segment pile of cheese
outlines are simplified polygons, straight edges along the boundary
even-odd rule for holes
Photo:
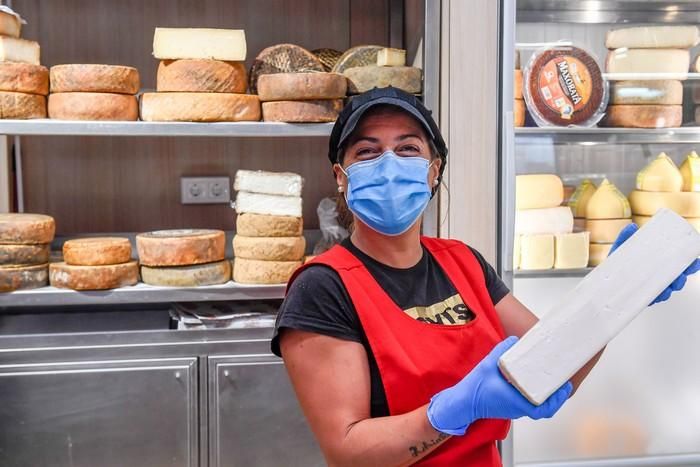
[[[6,213],[0,215],[0,292],[9,292],[46,286],[48,282],[48,265],[50,257],[50,245],[53,240],[55,232],[55,220],[47,215]]]
[[[617,127],[648,128],[680,127],[682,120],[683,87],[681,81],[686,79],[690,63],[689,49],[700,43],[700,32],[696,26],[646,26],[620,29],[609,31],[606,38],[606,46],[609,50],[606,67],[609,77],[613,81],[610,91],[610,103],[603,123],[608,126]]]
[[[520,66],[520,58],[519,51],[515,51],[515,55],[514,86],[514,123],[515,127],[523,127],[525,124],[525,115],[526,107],[523,94],[523,73]]]
[[[46,96],[49,91],[49,74],[48,69],[40,65],[40,47],[37,42],[21,39],[20,34],[24,20],[7,6],[3,5],[0,8],[0,119],[30,119],[46,117]]]
[[[254,284],[274,284],[287,282],[293,273],[302,263],[307,244],[303,235],[302,200],[301,196],[303,180],[300,175],[292,173],[277,173],[260,171],[238,170],[235,177],[234,188],[237,192],[235,207],[237,213],[236,232],[233,241],[234,261],[233,278],[235,282]]]
[[[358,46],[347,50],[339,59],[335,66],[333,71],[343,73],[348,81],[348,95],[360,94],[374,88],[382,88],[390,86],[415,94],[420,93],[422,88],[422,70],[416,67],[406,66],[406,50],[387,48],[379,46]]]

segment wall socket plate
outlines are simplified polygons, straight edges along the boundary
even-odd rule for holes
[[[181,177],[181,204],[230,204],[230,178],[226,176],[220,177]]]

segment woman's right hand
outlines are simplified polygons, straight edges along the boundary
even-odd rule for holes
[[[573,387],[569,381],[547,399],[542,405],[537,406],[528,401],[519,391],[504,378],[498,367],[498,359],[518,341],[518,337],[509,337],[500,343],[466,376],[457,384],[440,392],[432,398],[427,412],[430,423],[438,431],[453,435],[463,435],[470,424],[479,419],[516,419],[526,416],[533,419],[550,418],[559,410],[571,394]]]

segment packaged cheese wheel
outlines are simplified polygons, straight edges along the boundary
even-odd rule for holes
[[[324,68],[321,62],[314,54],[299,46],[292,44],[278,44],[264,49],[259,53],[253,62],[249,75],[249,89],[251,93],[257,94],[257,83],[259,76],[266,74],[281,73],[306,72],[323,72]]]
[[[524,101],[517,98],[514,102],[514,127],[524,127],[525,123],[526,106]]]
[[[559,234],[555,235],[555,248],[554,269],[573,269],[584,268],[588,265],[589,255],[589,232],[577,232],[579,233]]]
[[[633,49],[621,48],[607,52],[606,71],[610,74],[609,79],[618,80],[642,80],[657,79],[686,80],[690,64],[689,50],[675,49]]]
[[[140,79],[138,69],[131,67],[125,66],[94,64],[66,64],[50,67],[51,93],[82,92],[130,94],[137,94],[140,88]]]
[[[302,217],[280,216],[248,213],[238,214],[236,221],[236,234],[249,237],[296,237],[303,235],[303,221]]]
[[[66,241],[63,246],[63,253],[64,261],[70,265],[79,265],[90,266],[119,264],[131,261],[131,245],[128,238],[114,237],[94,237],[90,238],[75,239]]]
[[[28,63],[36,65],[40,65],[40,46],[37,42],[23,39],[4,36],[0,36],[0,61]]]
[[[601,124],[610,127],[641,128],[671,128],[680,127],[682,122],[682,106],[660,105],[612,105],[607,108],[607,113]]]
[[[571,209],[575,218],[586,218],[586,210],[589,200],[596,191],[596,187],[594,183],[588,179],[586,179],[581,182],[572,195],[568,203],[568,205]]]
[[[143,93],[141,100],[141,118],[145,121],[190,121],[194,122],[241,121],[259,121],[261,114],[260,102],[257,96],[253,95],[226,93],[210,93],[170,92],[168,93]]]
[[[610,104],[621,105],[682,105],[683,101],[683,86],[681,81],[677,80],[635,80],[631,81],[613,81],[610,85]]]
[[[539,50],[533,54],[524,72],[524,95],[528,109],[539,126],[593,126],[602,118],[608,97],[607,84],[595,59],[590,53],[578,47],[564,46]]]
[[[317,72],[315,73],[282,73],[261,75],[258,80],[258,94],[261,101],[313,100],[318,99],[336,99],[345,97],[347,90],[347,79],[342,74]]]
[[[594,243],[589,244],[589,266],[594,267],[598,266],[600,264],[608,257],[612,244]]]
[[[700,34],[697,26],[677,25],[679,26],[647,26],[623,28],[609,31],[607,32],[605,44],[608,49],[628,48],[635,49],[668,48],[671,49],[688,49],[693,47],[699,43],[700,39]]]
[[[298,267],[302,265],[302,261],[271,261],[237,258],[233,262],[233,278],[234,282],[246,284],[282,284],[287,282]]]
[[[696,152],[694,151],[687,155],[680,168],[680,172],[683,179],[683,185],[682,190],[687,191],[700,192],[700,158]]]
[[[306,246],[305,237],[248,237],[240,235],[235,235],[233,239],[233,251],[236,258],[254,259],[274,261],[297,261],[303,259]]]
[[[332,122],[336,120],[343,107],[343,103],[342,99],[333,99],[331,100],[284,101],[268,102],[262,102],[262,115],[264,121],[297,123],[308,122]]]
[[[202,92],[237,93],[242,94],[246,92],[247,84],[247,72],[244,62],[236,62],[201,59],[183,59],[179,60],[166,60],[160,62],[157,73],[157,92]]]
[[[109,93],[75,92],[49,94],[48,109],[49,118],[65,120],[115,121],[133,121],[138,119],[138,105],[137,98],[132,95]]]
[[[650,220],[651,220],[652,216],[647,216],[633,215],[632,220],[635,223],[640,227],[641,227],[645,224]],[[689,223],[700,233],[700,218],[690,218],[686,217],[685,220]]]
[[[125,263],[112,265],[86,266],[69,265],[63,262],[49,264],[49,282],[54,287],[85,291],[90,290],[105,290],[134,285],[138,282],[138,264],[135,260]]]
[[[606,179],[604,179],[590,199],[586,207],[586,213],[587,219],[622,219],[631,217],[630,204],[628,200],[617,188],[617,187]]]
[[[629,218],[625,219],[606,219],[596,220],[592,219],[586,220],[585,229],[586,231],[590,232],[590,242],[595,243],[614,243],[622,229],[632,222]]]
[[[534,235],[522,235],[520,239],[520,269],[525,270],[544,270],[554,268],[555,253],[554,242],[554,235],[550,234],[536,234]]]
[[[227,260],[217,262],[188,266],[162,267],[155,267],[141,266],[141,276],[144,283],[155,286],[190,287],[195,287],[222,284],[228,282],[231,278],[231,263]]]
[[[374,88],[383,88],[391,86],[413,94],[421,93],[422,87],[422,73],[421,69],[415,67],[399,66],[385,67],[374,65],[365,66],[350,68],[343,71],[343,75],[347,78],[347,90],[348,94],[359,94],[370,90]]]
[[[45,66],[24,63],[10,62],[0,62],[0,91],[6,91],[40,95],[45,96],[49,93],[49,71]]]
[[[343,53],[337,50],[329,48],[319,48],[311,51],[319,60],[322,64],[325,72],[331,72],[334,66]]]
[[[47,113],[46,102],[46,97],[41,95],[31,94],[16,92],[0,92],[0,119],[27,119],[46,118]]]
[[[140,264],[148,266],[177,266],[190,265],[223,261],[225,253],[225,235],[223,231],[214,230],[179,229],[181,230],[165,230],[143,233],[136,236],[136,243]]]
[[[662,152],[642,170],[637,174],[636,181],[636,189],[646,191],[680,192],[683,186],[683,177],[673,161],[664,153]]]
[[[516,210],[551,208],[562,205],[564,195],[563,190],[563,184],[561,178],[554,174],[529,174],[529,175],[516,175]]]
[[[46,244],[51,242],[54,238],[55,232],[55,222],[53,218],[49,216],[39,214],[17,213],[0,213],[0,244]]]
[[[523,100],[523,74],[522,70],[516,69],[514,72],[514,98]]]
[[[0,292],[10,292],[20,290],[34,289],[48,285],[48,264],[28,266],[0,266]]]
[[[337,73],[341,73],[350,68],[361,67],[373,65],[376,65],[379,51],[383,49],[384,47],[376,45],[360,45],[351,48],[344,52],[340,58],[337,61],[332,71]]]
[[[683,217],[694,218],[700,217],[700,192],[679,192],[675,193],[665,192],[647,192],[636,190],[630,193],[629,199],[632,211],[635,215],[652,216],[661,208],[667,208],[675,212]]]
[[[516,235],[520,234],[524,235],[543,234],[571,233],[573,230],[574,220],[570,207],[559,207],[540,209],[516,210],[514,230]]]
[[[18,38],[20,37],[22,21],[19,15],[15,13],[6,6],[0,12],[0,35]]]
[[[0,266],[17,265],[37,265],[49,263],[50,251],[50,244],[25,245],[17,244],[0,244]]]

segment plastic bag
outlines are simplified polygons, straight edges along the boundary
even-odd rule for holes
[[[317,209],[317,213],[319,220],[319,224],[322,236],[315,245],[313,251],[313,255],[317,255],[326,251],[336,244],[340,243],[349,236],[349,232],[338,223],[338,214],[336,208],[336,202],[329,198],[325,198],[320,201]]]

